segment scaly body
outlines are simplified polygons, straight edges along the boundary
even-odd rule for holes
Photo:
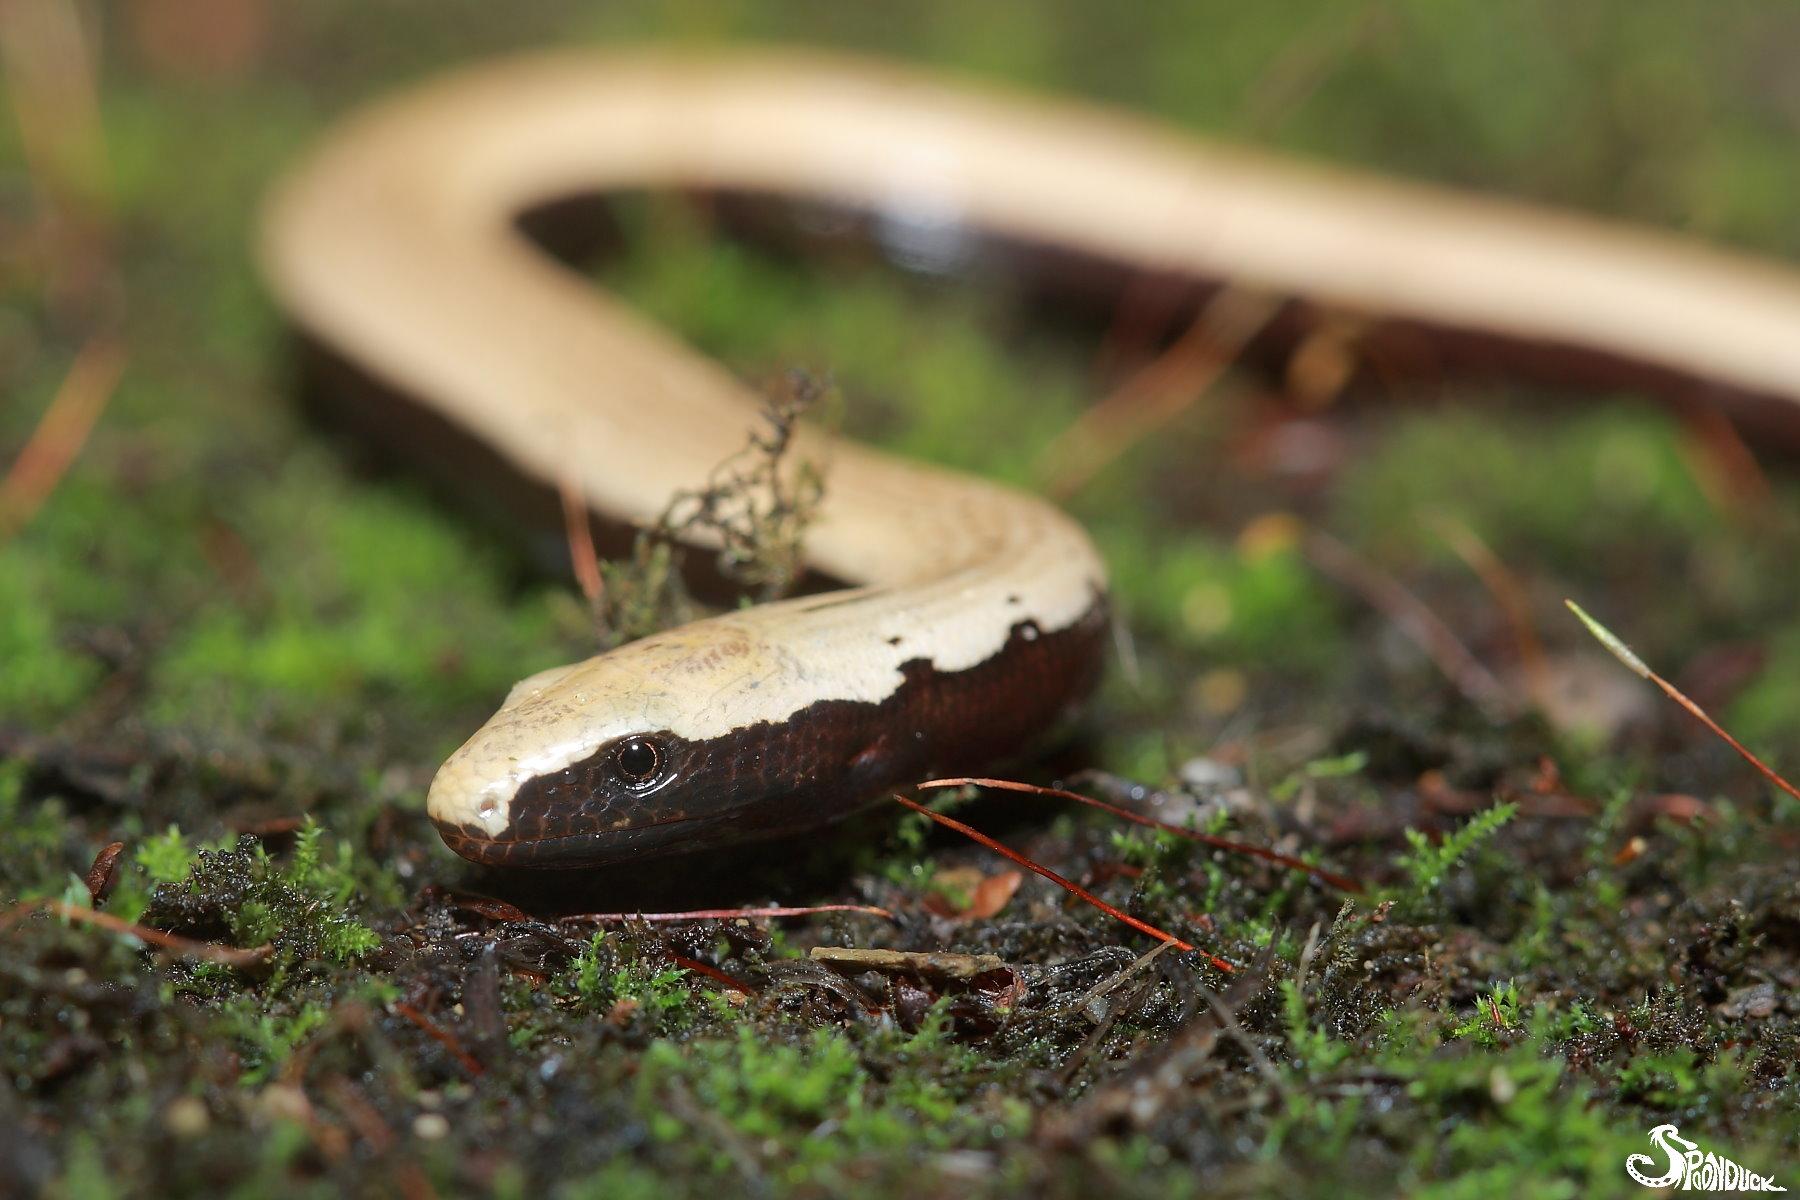
[[[355,370],[418,405],[532,479],[575,485],[602,514],[642,524],[744,443],[756,418],[756,399],[739,381],[541,254],[516,229],[521,214],[570,197],[657,186],[817,197],[929,230],[966,228],[1143,274],[1238,283],[1293,300],[1295,312],[1337,311],[1460,349],[1517,351],[1588,377],[1622,377],[1786,407],[1800,392],[1800,284],[1779,271],[1674,241],[1576,218],[1257,158],[1092,109],[960,89],[873,64],[765,53],[745,56],[557,55],[503,63],[425,87],[349,122],[277,190],[266,224],[262,261],[276,294],[305,333]],[[1055,508],[1031,496],[807,433],[798,452],[830,461],[827,497],[804,545],[808,563],[852,589],[750,609],[684,627],[524,681],[437,774],[428,808],[452,848],[477,862],[575,867],[819,826],[926,772],[962,770],[1016,750],[1086,694],[1098,674],[1105,633],[1105,571],[1084,532]]]

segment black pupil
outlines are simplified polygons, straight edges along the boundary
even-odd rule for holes
[[[642,739],[632,739],[622,744],[617,753],[617,763],[622,773],[634,781],[642,781],[652,775],[659,765],[659,754],[652,744]]]

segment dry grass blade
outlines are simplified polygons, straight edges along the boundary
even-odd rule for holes
[[[1620,639],[1571,599],[1564,599],[1567,606],[1595,638],[1627,668],[1656,686],[1725,742],[1775,786],[1800,801],[1800,790],[1767,765],[1715,721],[1700,707],[1672,684],[1653,671]]]
[[[992,778],[959,777],[934,780],[917,785],[922,790],[964,786],[971,786],[1065,799],[1091,806],[1128,821],[1223,850],[1253,857],[1308,874],[1322,881],[1346,891],[1362,891],[1362,885],[1356,880],[1264,847],[1202,833],[1142,815],[1108,802],[1072,791]]]
[[[1517,712],[1517,703],[1501,682],[1473,656],[1457,636],[1428,606],[1393,577],[1359,557],[1349,547],[1322,532],[1311,531],[1302,542],[1307,560],[1318,570],[1357,593],[1391,621],[1399,631],[1424,652],[1458,691],[1496,720],[1511,719]]]
[[[91,432],[113,395],[126,361],[122,348],[109,337],[96,337],[83,347],[22,450],[0,483],[0,543],[17,534],[42,507],[88,440]]]
[[[22,903],[0,918],[0,931],[10,928],[35,911],[49,911],[70,921],[133,937],[179,957],[237,968],[247,968],[267,960],[273,953],[273,946],[267,943],[253,948],[240,948],[198,941],[128,921],[113,915],[76,906],[57,899],[46,898]]]
[[[1524,676],[1533,699],[1543,706],[1543,698],[1551,691],[1549,665],[1534,623],[1524,585],[1493,549],[1462,521],[1440,514],[1431,523],[1445,543],[1476,575],[1499,606],[1511,631]]]
[[[1155,926],[1131,916],[1049,868],[1045,867],[970,826],[902,796],[895,795],[892,799],[937,823],[960,833],[974,841],[1047,879],[1121,922],[1184,951],[1195,952],[1196,947]],[[1219,969],[1228,972],[1236,970],[1230,962],[1204,951],[1198,951]]]
[[[1211,298],[1187,331],[1171,347],[1070,424],[1043,452],[1038,469],[1051,496],[1068,499],[1135,444],[1182,413],[1206,393],[1243,350],[1263,330],[1281,307],[1278,299],[1230,285]]]

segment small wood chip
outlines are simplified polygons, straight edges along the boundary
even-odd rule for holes
[[[127,846],[123,841],[115,841],[98,852],[84,879],[92,904],[97,907],[104,901],[112,889],[117,861]]]
[[[874,971],[886,974],[914,974],[928,978],[955,980],[970,980],[991,970],[1012,970],[1010,965],[996,955],[941,952],[905,952],[892,950],[826,947],[820,946],[809,951],[812,961],[846,973]]]

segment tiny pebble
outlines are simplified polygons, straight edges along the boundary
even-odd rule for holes
[[[449,1134],[450,1126],[446,1118],[440,1114],[433,1112],[426,1112],[416,1117],[413,1123],[413,1132],[419,1139],[432,1141],[440,1140]]]
[[[1187,761],[1180,766],[1178,774],[1182,784],[1191,791],[1204,795],[1223,791],[1239,786],[1242,781],[1241,773],[1233,767],[1208,758],[1198,757]]]
[[[195,1137],[205,1132],[210,1122],[208,1111],[202,1101],[192,1096],[181,1096],[173,1100],[163,1111],[163,1123],[166,1129],[176,1137],[185,1138]]]

